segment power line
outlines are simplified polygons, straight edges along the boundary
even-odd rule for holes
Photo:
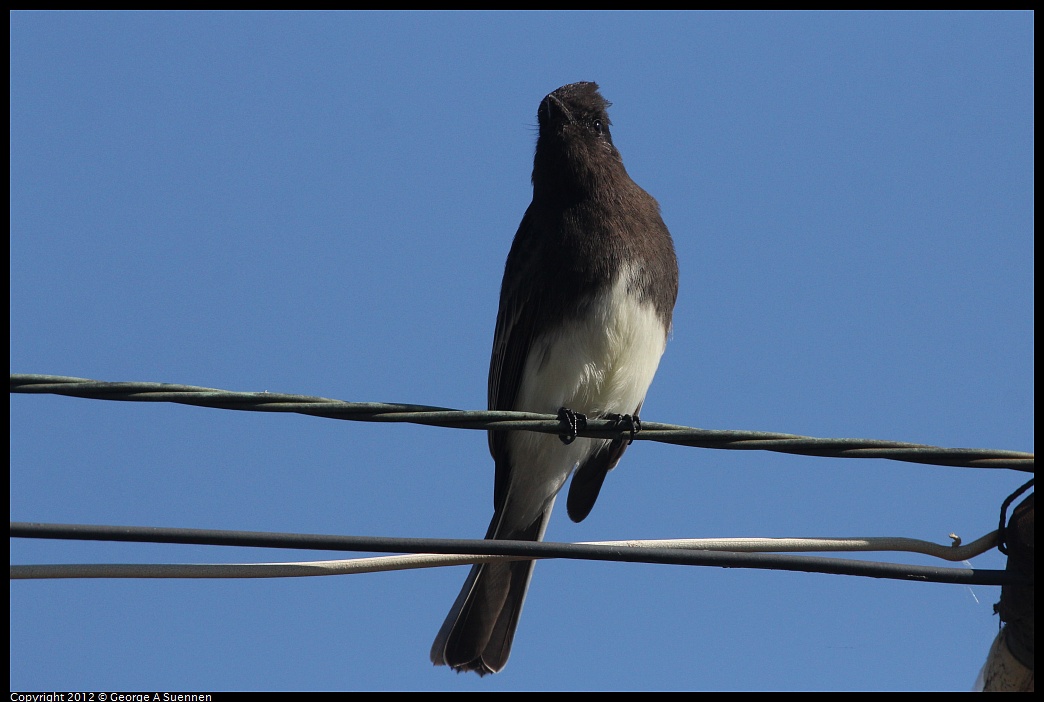
[[[914,550],[953,560],[969,558],[996,544],[996,532],[966,547],[947,547],[904,539],[725,540],[726,544],[709,545],[708,540],[640,543],[571,544],[478,540],[331,536],[167,528],[11,523],[11,537],[199,544],[229,546],[409,553],[414,555],[313,563],[253,564],[85,564],[11,566],[11,578],[66,577],[232,577],[281,577],[423,567],[469,562],[492,557],[593,559],[632,562],[800,571],[919,581],[992,585],[1012,583],[1020,577],[1001,571],[916,566],[833,558],[748,552],[756,548],[765,551],[833,550]],[[146,382],[108,382],[60,376],[11,374],[11,393],[51,394],[118,401],[167,402],[241,411],[286,412],[353,421],[398,422],[480,430],[525,430],[559,434],[564,430],[557,416],[532,413],[492,411],[463,411],[425,405],[347,402],[319,397],[278,393],[244,393],[204,387]],[[962,467],[1005,468],[1033,472],[1034,458],[1032,453],[978,449],[953,449],[890,441],[822,438],[764,432],[707,430],[645,421],[635,438],[705,448],[740,450],[765,450],[813,456],[877,458]],[[623,436],[616,421],[591,419],[578,435],[601,438]]]
[[[790,571],[870,577],[919,582],[990,585],[1025,584],[1025,577],[1003,570],[966,569],[873,562],[850,559],[748,552],[699,550],[655,545],[640,547],[611,544],[577,544],[546,542],[324,535],[129,526],[47,524],[11,522],[10,537],[24,538],[190,544],[201,545],[389,553],[496,555],[519,558],[553,558]],[[135,567],[116,564],[116,570],[103,571],[113,565],[101,565],[92,577],[172,577],[169,566],[153,564],[141,568],[158,569],[147,575],[127,575]],[[12,566],[12,577],[46,577],[46,569],[62,566]],[[315,568],[316,564],[233,564],[259,569],[265,566],[286,565],[300,569]],[[197,577],[209,568],[207,564],[191,564],[198,574],[173,577]],[[280,577],[316,574],[305,572],[284,572]],[[212,568],[225,567],[230,564],[210,564]],[[122,567],[124,574],[114,576]]]
[[[116,401],[167,402],[239,411],[284,412],[344,420],[375,422],[405,422],[434,426],[480,430],[525,430],[556,434],[563,433],[562,423],[554,415],[520,412],[492,411],[465,411],[421,405],[340,401],[321,397],[265,392],[239,392],[195,386],[148,382],[110,382],[63,376],[10,374],[10,393],[49,394]],[[762,450],[810,456],[849,458],[876,458],[955,467],[1002,468],[1034,473],[1033,453],[986,449],[948,448],[893,441],[840,438],[820,438],[781,433],[729,430],[711,430],[643,421],[641,431],[632,438],[701,448],[739,450]],[[578,436],[613,439],[623,435],[617,422],[592,418]]]

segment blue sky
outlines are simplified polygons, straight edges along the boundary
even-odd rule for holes
[[[1033,451],[1033,400],[1033,16],[1027,13],[889,14],[495,13],[203,14],[13,13],[11,19],[11,371],[482,409],[503,259],[529,199],[537,104],[563,83],[594,79],[612,103],[613,134],[632,178],[657,198],[675,240],[682,276],[674,333],[643,409],[643,419],[694,426]],[[965,690],[970,687],[997,630],[997,588],[931,585],[798,573],[560,561],[538,564],[508,668],[484,680],[431,667],[427,649],[466,575],[464,567],[327,578],[250,581],[17,581],[11,586],[11,687],[38,690],[413,689]],[[491,514],[493,468],[483,432],[340,422],[304,417],[19,395],[11,397],[11,520],[402,536],[481,537]],[[906,536],[944,542],[952,531],[969,541],[995,528],[1000,501],[1027,478],[1021,473],[684,448],[641,441],[630,448],[586,522],[574,526],[559,505],[547,535],[557,541],[735,536]],[[324,553],[14,540],[11,563],[264,561],[338,557]],[[973,561],[978,568],[1003,568],[996,551]]]

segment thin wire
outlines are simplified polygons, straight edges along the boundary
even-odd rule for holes
[[[467,565],[495,560],[520,560],[512,557],[486,555],[412,554],[342,560],[270,563],[146,564],[50,564],[10,566],[10,579],[127,578],[269,578],[341,575],[448,566]],[[835,538],[734,538],[612,541],[584,543],[593,546],[616,546],[635,549],[658,548],[744,552],[840,552],[873,551],[914,552],[935,556],[953,562],[966,561],[996,546],[997,532],[991,533],[961,547],[956,540],[950,545],[899,537]]]
[[[1034,479],[1030,479],[1005,499],[1001,506],[998,532],[999,536],[997,547],[1002,554],[1008,555],[1007,542],[1007,511],[1012,502],[1034,485]]]
[[[248,393],[193,386],[142,382],[108,382],[63,376],[10,374],[10,393],[56,394],[84,398],[120,401],[167,402],[240,411],[287,412],[345,420],[376,422],[405,422],[435,426],[481,430],[524,430],[560,435],[563,426],[555,416],[534,413],[495,411],[463,411],[423,405],[349,402],[310,396],[270,393]],[[876,458],[954,467],[1005,468],[1028,472],[1034,472],[1033,453],[985,449],[948,448],[892,441],[839,438],[821,438],[779,433],[726,430],[711,430],[643,421],[641,431],[632,438],[710,449],[761,450],[812,456],[851,458]],[[585,429],[578,432],[579,437],[616,438],[628,433],[612,420],[589,419]]]
[[[12,537],[32,538],[192,544],[316,550],[440,554],[499,555],[520,558],[554,558],[778,570],[846,575],[924,582],[994,585],[1026,582],[1026,577],[1001,570],[981,570],[893,564],[834,558],[784,555],[775,553],[748,553],[670,548],[659,546],[631,548],[615,544],[569,544],[546,542],[345,536],[121,526],[41,524],[12,522],[9,529]],[[256,568],[266,564],[246,564]]]

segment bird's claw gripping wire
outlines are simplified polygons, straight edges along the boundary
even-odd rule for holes
[[[569,408],[561,407],[558,412],[558,419],[566,426],[567,432],[559,435],[560,440],[567,445],[572,443],[577,437],[578,432],[586,428],[587,424],[587,418],[584,414],[575,412]]]
[[[632,415],[626,414],[614,414],[607,415],[607,418],[612,420],[618,425],[622,425],[623,429],[629,432],[628,446],[633,443],[635,435],[641,431],[641,420],[637,414]]]

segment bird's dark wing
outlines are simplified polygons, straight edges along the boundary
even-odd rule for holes
[[[533,235],[533,228],[536,224],[532,205],[522,219],[507,260],[501,293],[488,379],[488,409],[493,410],[515,411],[526,362],[543,318],[543,286],[535,281],[542,276],[539,262],[541,254],[538,238]],[[494,504],[498,510],[503,503],[509,481],[510,462],[507,452],[507,431],[490,431],[488,439],[490,451],[496,465]]]
[[[579,523],[589,515],[596,501],[608,472],[617,465],[631,441],[631,437],[619,437],[607,443],[581,463],[572,478],[567,499],[567,512],[572,521]],[[643,403],[639,403],[632,416],[638,417]]]

